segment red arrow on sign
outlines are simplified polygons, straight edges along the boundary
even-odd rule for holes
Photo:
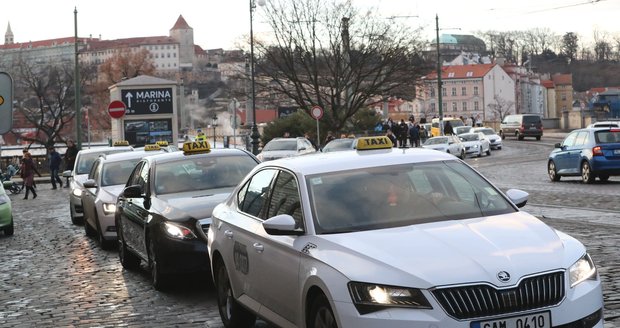
[[[108,112],[111,117],[116,119],[120,118],[124,116],[126,111],[126,107],[124,103],[122,101],[116,100],[110,103],[108,107]]]

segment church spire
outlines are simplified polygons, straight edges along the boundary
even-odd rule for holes
[[[11,29],[10,23],[9,21],[5,35],[5,40],[4,44],[13,44],[14,42],[14,37],[13,33]]]

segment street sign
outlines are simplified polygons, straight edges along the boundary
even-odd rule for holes
[[[120,118],[124,116],[126,111],[126,107],[124,103],[122,101],[116,100],[110,103],[108,107],[108,112],[111,117],[116,119]]]
[[[172,88],[153,88],[151,89],[129,89],[121,90],[121,99],[126,103],[126,115],[142,115],[146,114],[150,115],[155,114],[173,114],[173,95]]]
[[[323,114],[323,109],[319,106],[313,106],[311,109],[311,114],[314,119],[319,120],[322,118]]]
[[[12,127],[13,108],[13,81],[10,75],[4,72],[0,72],[0,134],[4,134],[10,131]]]

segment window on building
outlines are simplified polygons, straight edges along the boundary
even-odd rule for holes
[[[480,102],[476,101],[474,103],[474,110],[477,111],[479,110],[479,103]]]
[[[168,54],[167,52],[167,58],[170,58],[171,57],[169,52]]]
[[[446,88],[442,88],[442,96],[447,96],[447,93]]]
[[[155,55],[155,58],[159,58],[159,54],[157,52]]]
[[[566,94],[562,93],[561,96],[561,100],[565,101],[566,100],[567,100]]]
[[[430,97],[435,97],[435,90],[434,88],[430,88]]]
[[[473,93],[475,95],[479,95],[479,88],[478,86],[474,86]]]
[[[460,88],[462,89],[462,94],[464,97],[467,93],[467,88],[465,87]]]
[[[442,109],[447,110],[448,106],[447,108],[447,103],[443,102],[442,105]]]
[[[467,102],[462,102],[462,111],[467,111]]]
[[[454,72],[449,72],[448,75],[449,78],[453,78],[455,76]]]
[[[176,58],[177,57],[175,52],[174,54],[173,52],[173,57]]]
[[[452,102],[452,111],[455,112],[457,111],[457,104],[456,102]]]
[[[451,89],[451,94],[452,96],[456,96],[457,94],[456,88],[454,87],[452,88]]]
[[[473,76],[473,72],[472,71],[468,71],[466,74],[467,77],[472,77]]]
[[[430,110],[431,112],[435,112],[435,103],[431,103],[430,106]]]

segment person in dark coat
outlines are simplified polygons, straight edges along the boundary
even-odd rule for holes
[[[444,126],[444,135],[453,135],[454,133],[453,128],[450,122],[451,121],[446,121],[445,125]]]
[[[37,194],[34,188],[34,176],[35,172],[40,178],[41,175],[36,168],[34,161],[30,153],[28,152],[23,152],[24,156],[22,161],[20,170],[21,172],[21,177],[24,183],[24,186],[26,190],[24,199],[28,199],[29,193],[31,191],[33,195],[33,199],[37,198]]]
[[[420,147],[420,133],[419,126],[417,123],[413,123],[409,130],[409,136],[411,147]]]
[[[396,136],[398,139],[398,145],[401,147],[407,147],[407,136],[409,133],[409,125],[404,121],[406,120],[401,119],[399,124],[398,122],[398,134],[397,132]]]
[[[49,149],[49,164],[50,174],[52,189],[57,189],[56,184],[57,182],[62,189],[63,183],[59,176],[59,172],[62,159],[60,155],[52,145]]]
[[[64,155],[65,169],[66,170],[73,170],[77,154],[78,153],[78,149],[73,140],[69,139],[68,141],[67,139],[67,149]],[[66,178],[66,183],[65,188],[69,188],[69,177]]]

